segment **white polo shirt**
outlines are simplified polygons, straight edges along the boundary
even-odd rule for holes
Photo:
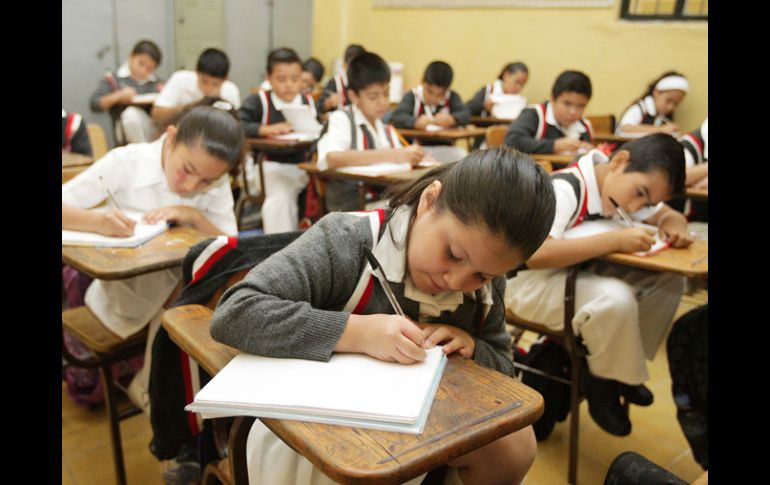
[[[167,108],[190,104],[200,100],[205,96],[198,86],[198,80],[196,71],[183,70],[175,72],[164,86],[154,104],[155,106]],[[220,89],[219,97],[231,103],[235,109],[240,109],[241,103],[239,88],[231,81],[225,80]]]
[[[626,125],[641,125],[643,120],[644,114],[639,104],[639,102],[636,102],[626,110],[617,125],[616,129],[616,133],[622,133],[622,128]],[[664,115],[658,115],[653,96],[647,95],[641,102],[643,104],[647,113],[652,116],[655,117],[653,125],[656,126],[661,126],[670,119]]]

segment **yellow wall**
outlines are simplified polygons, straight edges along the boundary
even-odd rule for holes
[[[614,2],[611,7],[579,9],[561,8],[386,9],[373,7],[371,0],[314,0],[313,54],[330,69],[334,59],[340,58],[348,43],[359,43],[390,61],[404,62],[405,87],[410,87],[419,82],[425,66],[432,60],[445,60],[454,68],[455,76],[453,87],[466,101],[484,84],[494,79],[505,63],[521,60],[530,67],[530,78],[522,93],[533,103],[548,98],[554,78],[565,69],[583,70],[591,77],[594,93],[586,114],[619,114],[630,102],[642,93],[650,81],[666,70],[675,69],[685,74],[690,82],[691,90],[677,110],[676,121],[686,132],[699,126],[708,113],[708,27],[706,22],[635,23],[618,20],[619,2]]]

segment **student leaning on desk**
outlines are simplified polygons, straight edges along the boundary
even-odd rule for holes
[[[632,227],[576,239],[562,239],[566,230],[590,219],[614,216],[617,212],[610,200],[614,199],[635,220],[657,225],[662,236],[674,247],[686,247],[692,242],[685,217],[662,202],[684,189],[684,156],[681,146],[670,135],[656,134],[626,144],[609,158],[597,150],[592,150],[571,167],[552,173],[556,202],[556,216],[548,238],[527,263],[528,269],[519,271],[509,282],[506,294],[506,306],[519,317],[558,329],[563,328],[563,304],[566,267],[616,252],[647,251],[655,240],[644,228]],[[590,415],[606,432],[622,436],[631,432],[627,409],[621,406],[620,395],[633,404],[646,405],[652,404],[653,396],[643,383],[649,378],[644,359],[653,358],[678,306],[684,287],[684,277],[629,268],[595,260],[580,271],[577,281],[575,315],[572,324],[588,348],[587,396]]]
[[[235,235],[237,231],[229,180],[225,175],[240,159],[243,142],[243,136],[238,121],[228,112],[212,107],[201,106],[192,110],[182,118],[177,126],[169,126],[163,136],[151,143],[134,144],[114,149],[77,176],[62,186],[62,228],[92,232],[110,236],[131,236],[137,222],[124,215],[122,209],[145,213],[146,222],[153,223],[163,220],[193,227],[200,232],[213,236],[222,234]],[[177,268],[121,280],[109,281],[95,280],[86,290],[84,302],[103,324],[118,336],[126,339],[151,321],[149,344],[159,323],[162,307],[181,279],[181,272]],[[106,211],[88,210],[104,201],[107,206]],[[136,385],[146,388],[146,382]]]
[[[360,213],[330,213],[288,246],[269,257],[223,294],[211,319],[212,338],[244,351],[264,356],[327,361],[335,351],[361,353],[386,361],[410,364],[425,359],[425,349],[440,345],[446,354],[455,354],[512,376],[514,370],[510,349],[511,338],[505,329],[503,299],[506,272],[522,263],[543,242],[554,217],[553,189],[544,170],[523,154],[506,148],[475,151],[459,162],[439,166],[417,180],[392,190],[389,209]],[[536,443],[530,426],[448,462],[465,484],[520,483],[535,458]],[[247,441],[250,483],[295,484],[286,477],[311,477],[302,483],[331,483],[257,420]],[[406,316],[396,315],[381,285],[373,281],[365,253],[372,248]],[[424,476],[407,483],[418,483]]]

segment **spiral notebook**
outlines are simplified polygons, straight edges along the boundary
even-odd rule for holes
[[[360,354],[334,354],[327,363],[300,359],[280,359],[241,353],[234,358],[202,389],[185,409],[200,414],[205,418],[244,415],[260,417],[286,419],[417,434],[423,430],[447,361],[440,345],[428,350],[424,361],[409,365],[381,361],[369,356]]]

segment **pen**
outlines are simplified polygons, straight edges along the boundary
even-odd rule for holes
[[[629,216],[615,200],[611,197],[609,197],[610,202],[612,203],[618,213],[624,221],[629,227],[634,227],[633,222]]]
[[[399,316],[405,317],[405,315],[398,302],[387,280],[380,264],[369,248],[365,246],[366,256],[373,269],[378,272],[380,282],[387,297],[393,308]]]
[[[103,187],[106,191],[110,199],[117,209],[122,210],[116,199],[110,190],[106,185],[103,180],[102,176],[98,176],[99,180]]]

